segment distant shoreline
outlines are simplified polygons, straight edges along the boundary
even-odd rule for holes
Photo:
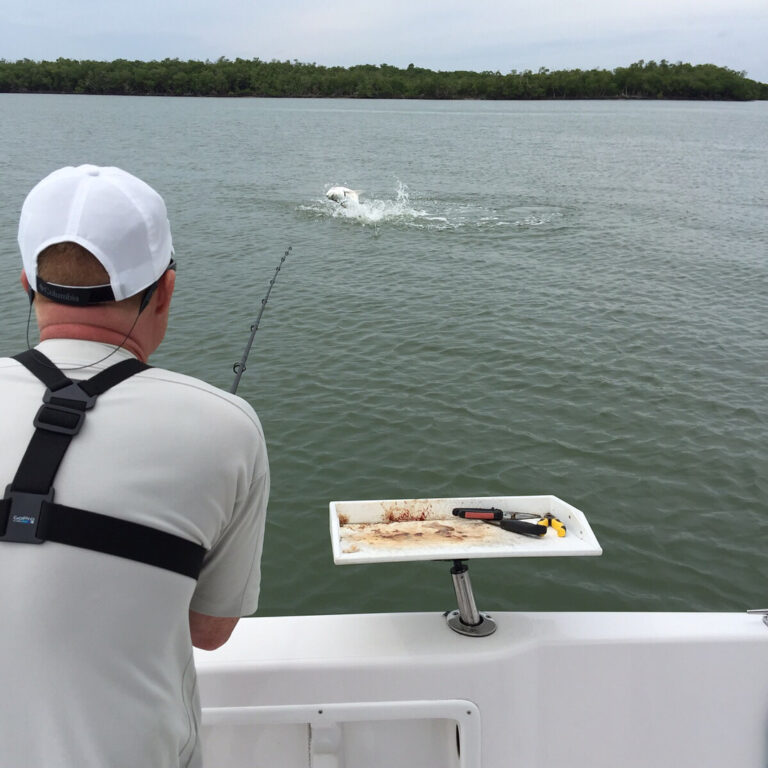
[[[642,61],[612,70],[547,70],[512,72],[435,71],[410,65],[403,69],[384,64],[331,67],[303,63],[219,58],[215,61],[181,61],[173,58],[160,61],[103,61],[60,59],[53,61],[0,61],[0,93],[18,93],[204,97],[327,98],[458,100],[645,100],[747,101],[768,99],[768,85],[747,78],[745,73],[714,65]]]
[[[432,97],[426,96],[404,97],[378,96],[368,97],[336,95],[331,96],[301,95],[273,96],[269,95],[197,94],[135,93],[100,93],[76,91],[26,91],[16,90],[12,91],[0,90],[1,94],[56,96],[107,96],[143,98],[237,99],[241,100],[254,99],[291,99],[322,100],[343,99],[353,101],[454,101],[459,102],[504,101],[553,102],[578,101],[584,102],[593,101],[609,102],[630,101],[642,102],[683,101],[697,103],[713,101],[739,103],[763,100],[767,97],[751,99],[703,97],[622,96],[586,97],[569,96],[565,97],[528,97],[506,98],[458,97]]]

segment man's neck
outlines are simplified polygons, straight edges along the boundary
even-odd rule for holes
[[[71,323],[61,323],[44,326],[39,337],[42,342],[51,339],[73,339],[99,342],[123,348],[143,362],[147,362],[148,356],[138,341],[130,335],[126,335],[108,328]]]

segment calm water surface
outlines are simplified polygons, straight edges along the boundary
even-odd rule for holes
[[[16,286],[20,265],[15,239],[19,207],[30,186],[55,167],[86,162],[121,165],[155,185],[168,202],[180,270],[170,335],[153,361],[227,387],[275,265],[289,244],[293,248],[271,297],[240,391],[258,410],[268,439],[273,479],[263,573],[262,614],[450,609],[456,606],[446,562],[334,567],[330,552],[327,505],[333,499],[553,493],[584,510],[605,551],[601,558],[474,561],[470,572],[482,610],[741,610],[768,602],[768,104],[590,102],[534,103],[179,99],[0,95],[0,279]],[[21,288],[2,297],[1,351],[8,355],[24,347],[27,302]],[[332,183],[363,190],[360,207],[341,210],[323,197]]]

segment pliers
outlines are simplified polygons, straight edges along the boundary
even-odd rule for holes
[[[523,522],[527,519],[537,519],[542,516],[531,513],[505,512],[495,508],[453,508],[452,515],[467,519],[477,519],[482,520],[490,524],[497,525],[504,530],[530,536],[541,536],[546,534],[547,528],[537,523]]]
[[[565,524],[551,513],[546,513],[538,523],[539,526],[552,527],[556,532],[558,537],[566,537],[566,528]]]
[[[556,531],[558,537],[564,537],[566,533],[566,525],[551,513],[543,515],[533,513],[515,512],[504,512],[498,508],[453,508],[453,515],[466,519],[479,519],[494,524],[498,523],[499,527],[505,530],[527,535],[540,536],[544,535],[550,526]],[[529,519],[537,519],[536,524],[523,521]]]

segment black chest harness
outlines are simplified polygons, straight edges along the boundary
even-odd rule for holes
[[[13,357],[47,386],[43,402],[34,419],[35,431],[13,480],[0,503],[0,541],[35,544],[51,541],[122,557],[165,569],[197,579],[206,550],[200,545],[178,536],[144,525],[55,503],[53,481],[71,440],[80,432],[88,410],[94,407],[98,396],[133,375],[150,367],[135,359],[124,360],[83,381],[72,381],[38,350],[28,350]]]

